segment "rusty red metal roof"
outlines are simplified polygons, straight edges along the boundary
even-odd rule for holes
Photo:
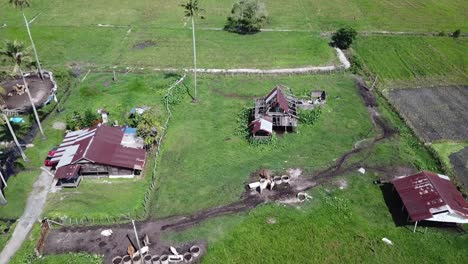
[[[126,147],[121,144],[124,136],[125,127],[116,126],[116,127],[101,125],[94,128],[85,129],[67,134],[63,142],[59,147],[53,158],[61,160],[56,167],[68,166],[84,160],[95,163],[130,169],[142,170],[145,163],[146,155],[146,150],[139,148]]]
[[[78,175],[78,173],[81,167],[81,165],[67,165],[69,166],[64,166],[59,168],[56,170],[54,178],[59,179],[70,179]]]
[[[265,98],[265,102],[271,106],[271,107],[275,107],[277,104],[284,111],[282,112],[287,112],[289,108],[289,104],[287,99],[280,85],[277,85]]]
[[[461,194],[455,187],[447,176],[441,175],[427,171],[422,171],[416,174],[408,176],[396,178],[392,182],[409,214],[410,218],[414,221],[426,220],[432,218],[434,214],[446,211],[449,211],[464,219],[468,219],[468,203],[466,202]]]
[[[264,131],[270,134],[273,132],[273,125],[271,117],[269,117],[265,116],[265,117],[257,119],[251,122],[250,127],[250,133],[254,135],[259,131]]]

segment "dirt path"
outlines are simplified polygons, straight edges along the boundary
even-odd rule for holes
[[[34,225],[40,218],[46,201],[47,194],[52,183],[53,177],[48,172],[42,171],[35,183],[28,199],[24,213],[20,218],[16,227],[11,237],[0,254],[0,264],[8,263],[10,259],[16,252],[19,249]]]
[[[274,201],[287,201],[295,198],[298,191],[306,191],[335,177],[357,169],[365,159],[352,164],[345,165],[350,158],[364,151],[370,149],[384,139],[392,137],[396,131],[379,114],[375,97],[360,78],[355,79],[364,104],[368,107],[370,117],[377,132],[377,136],[367,139],[370,144],[355,144],[353,149],[344,154],[331,166],[308,177],[296,177],[295,182],[259,196],[255,191],[246,191],[240,201],[223,206],[203,210],[190,215],[180,216],[175,216],[157,220],[148,220],[137,224],[141,239],[145,234],[149,236],[153,244],[149,247],[151,254],[165,254],[170,245],[160,240],[160,233],[167,231],[182,231],[202,222],[220,216],[249,211],[259,205]],[[133,231],[131,225],[119,225],[88,227],[65,227],[51,231],[45,242],[44,254],[55,254],[86,251],[90,253],[104,255],[107,264],[115,255],[124,255],[129,241],[128,236],[132,237]],[[390,175],[407,168],[367,168],[373,170]],[[99,235],[101,231],[109,228],[113,229],[113,234],[110,238]],[[206,243],[198,241],[202,248],[206,249]],[[179,248],[186,248],[188,244],[179,245]]]
[[[197,73],[204,74],[213,74],[236,75],[284,75],[330,73],[346,70],[350,68],[351,64],[341,49],[337,48],[334,48],[339,61],[339,65],[317,66],[308,66],[292,68],[266,69],[249,68],[229,69],[222,69],[218,68],[212,69],[197,68]],[[126,66],[128,65],[110,66],[88,65],[86,66],[82,66],[88,69],[88,74],[90,71],[99,72],[117,72],[126,74],[132,72],[132,73],[147,72],[178,72],[182,71],[186,73],[194,72],[194,69],[162,68],[144,67]]]

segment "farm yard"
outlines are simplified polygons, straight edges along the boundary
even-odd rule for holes
[[[31,7],[25,8],[42,67],[57,74],[58,100],[38,110],[48,140],[27,135],[21,144],[32,143],[24,150],[31,162],[15,161],[16,174],[8,179],[8,187],[3,190],[8,203],[0,209],[0,251],[4,248],[26,207],[26,203],[49,150],[61,143],[66,131],[77,115],[104,109],[109,112],[109,124],[131,125],[129,115],[132,108],[149,106],[155,115],[159,136],[165,139],[148,153],[143,175],[132,179],[85,178],[78,187],[50,191],[42,216],[63,225],[54,224],[45,240],[40,259],[34,252],[41,234],[40,223],[36,225],[9,263],[110,263],[114,256],[127,254],[128,236],[134,238],[130,220],[135,218],[138,231],[149,236],[151,254],[170,254],[169,245],[184,253],[192,244],[200,245],[202,254],[195,263],[308,263],[391,262],[466,263],[467,226],[424,223],[413,231],[399,200],[387,182],[397,176],[428,170],[448,175],[461,188],[468,186],[466,174],[468,137],[467,94],[467,22],[465,1],[335,1],[283,1],[263,0],[268,14],[267,22],[257,34],[236,34],[222,30],[236,0],[200,0],[205,19],[196,18],[197,69],[282,69],[308,67],[339,66],[339,71],[330,70],[316,74],[199,74],[195,93],[193,75],[191,19],[184,18],[183,1],[57,1],[31,0]],[[276,133],[262,144],[249,138],[247,113],[256,98],[261,98],[280,83],[288,93],[305,101],[311,100],[311,91],[326,91],[326,103],[308,115],[299,110],[297,131],[293,133]],[[16,39],[30,45],[20,10],[16,10],[6,1],[0,1],[0,41]],[[359,33],[351,47],[344,51],[351,64],[348,71],[330,43],[331,35],[340,27],[351,27]],[[290,180],[260,194],[246,187],[266,171]],[[0,57],[0,84],[10,75],[14,65],[7,57]],[[25,114],[27,129],[35,126],[34,119]],[[101,231],[110,228],[115,232],[107,238]],[[458,29],[462,30],[459,38],[451,35]],[[167,130],[161,128],[169,119]],[[298,191],[305,199],[299,201]],[[176,80],[184,81],[173,87]]]

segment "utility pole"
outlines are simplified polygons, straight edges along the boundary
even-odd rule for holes
[[[39,129],[43,139],[45,140],[46,138],[36,109],[35,105],[33,101],[30,93],[28,84],[27,83],[23,73],[20,67],[19,66],[20,73],[22,77],[23,82],[25,86],[25,90],[27,94],[32,107]]]
[[[36,63],[37,63],[38,71],[39,75],[42,80],[44,79],[43,74],[42,68],[38,58],[37,51],[31,34],[29,26],[29,23],[23,11],[23,15],[24,19],[27,29],[27,30],[31,43],[34,52]]]
[[[141,247],[138,234],[136,229],[135,222],[133,219],[132,222],[135,234],[138,247],[138,251],[141,258],[142,256]]]

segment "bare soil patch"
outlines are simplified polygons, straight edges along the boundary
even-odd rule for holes
[[[437,140],[448,139],[456,141],[468,140],[468,113],[467,109],[468,103],[468,86],[453,86],[449,87],[442,87],[392,90],[388,96],[391,102],[413,129],[418,136],[427,142],[432,142]]]
[[[463,187],[468,193],[468,147],[465,147],[465,148],[458,152],[454,153],[449,156],[450,161],[454,169],[457,180]]]
[[[24,85],[24,84],[21,78],[17,78],[8,80],[0,84],[2,86],[6,89],[8,95],[2,96],[6,103],[6,107],[9,109],[27,110],[31,108],[30,102],[26,93],[19,95],[15,92],[15,86],[18,85]],[[30,75],[25,78],[28,84],[32,99],[36,107],[41,106],[48,98],[51,93],[54,86],[53,82],[47,78],[41,79],[35,75]]]
[[[144,49],[148,47],[156,46],[157,44],[157,42],[152,40],[146,40],[142,42],[140,42],[138,43],[133,46],[134,49]]]

